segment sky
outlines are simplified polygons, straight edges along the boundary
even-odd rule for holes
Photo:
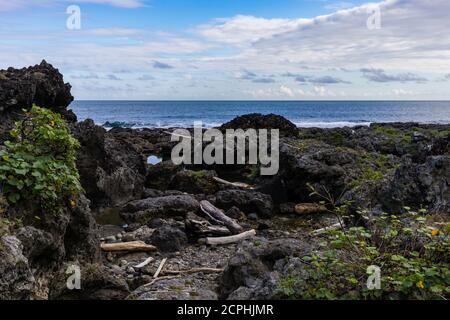
[[[0,0],[0,69],[33,65],[44,59],[62,72],[65,80],[73,86],[72,93],[76,99],[127,100],[450,100],[450,0],[388,0],[370,3],[363,0],[76,0]]]

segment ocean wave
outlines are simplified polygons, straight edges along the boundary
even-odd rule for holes
[[[312,122],[302,122],[304,121],[297,122],[299,121],[293,123],[298,127],[303,128],[335,128],[346,127],[365,126],[369,126],[374,122],[364,121],[366,120],[362,120],[360,121],[344,121],[322,122],[318,121]]]
[[[134,129],[151,128],[190,128],[194,127],[194,122],[190,121],[176,122],[164,122],[160,121],[156,122],[149,122],[145,123],[139,122],[115,121],[107,121],[102,124],[97,124],[107,129],[120,128],[130,128]],[[202,122],[202,126],[206,128],[212,128],[221,126],[224,123],[218,122]]]

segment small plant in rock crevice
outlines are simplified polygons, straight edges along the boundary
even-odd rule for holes
[[[75,203],[73,199],[82,189],[79,180],[79,175],[75,164],[79,143],[71,134],[66,123],[59,114],[43,108],[33,106],[30,111],[26,112],[23,120],[16,122],[15,127],[10,133],[14,140],[5,142],[5,149],[0,152],[0,189],[9,204],[30,203],[47,212],[57,213],[65,206]]]

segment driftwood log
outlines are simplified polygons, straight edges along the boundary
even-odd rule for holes
[[[144,262],[143,262],[133,267],[136,269],[141,269],[148,265],[148,264],[154,260],[152,257],[147,258]]]
[[[219,183],[222,184],[226,185],[243,189],[252,190],[254,189],[254,187],[248,184],[240,182],[230,182],[226,180],[222,179],[218,177],[213,177],[214,180]]]
[[[320,213],[324,213],[328,212],[326,206],[320,204],[314,203],[300,203],[302,204],[297,204],[295,207],[295,212],[300,215],[316,214]]]
[[[242,226],[241,226],[233,219],[225,215],[222,210],[221,210],[217,208],[208,201],[204,200],[200,202],[200,206],[202,211],[214,220],[219,222],[224,225],[230,230],[232,234],[238,234],[242,232],[243,230]]]
[[[209,237],[205,240],[206,244],[211,245],[222,245],[236,243],[241,241],[255,236],[257,232],[253,229],[236,235],[225,237],[217,237],[213,238]]]
[[[192,213],[188,213],[185,220],[185,226],[187,231],[191,234],[193,234],[199,237],[214,236],[227,236],[231,234],[229,229],[223,226],[211,225],[207,220]]]
[[[110,243],[105,243],[101,244],[101,248],[103,251],[110,252],[122,251],[137,252],[143,252],[156,251],[157,249],[155,246],[146,244],[145,242],[141,241],[134,241],[130,242]]]

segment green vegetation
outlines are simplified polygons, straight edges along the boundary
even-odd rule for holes
[[[392,140],[403,145],[409,144],[414,133],[420,133],[429,138],[443,138],[447,137],[450,133],[450,129],[445,127],[433,129],[417,127],[412,127],[408,129],[399,129],[391,127],[385,125],[373,124],[372,129],[376,132],[383,135]]]
[[[374,130],[373,131],[379,134],[384,135],[387,139],[379,144],[382,145],[386,148],[391,149],[395,149],[399,146],[407,147],[410,146],[411,141],[414,130],[402,130],[391,127],[384,125],[375,124],[370,127]]]
[[[192,177],[196,179],[203,179],[208,177],[208,172],[204,170],[199,170],[201,171],[192,171]]]
[[[327,130],[321,130],[317,132],[312,133],[310,132],[300,132],[299,134],[299,138],[304,140],[311,139],[315,139],[326,143],[330,145],[337,146],[341,146],[345,145],[346,140],[346,136],[335,129],[329,129]]]
[[[353,149],[346,147],[337,147],[336,151],[343,154],[351,154],[355,160],[355,164],[351,171],[348,172],[348,183],[347,188],[351,189],[359,186],[365,182],[378,180],[382,178],[387,174],[396,168],[395,162],[387,155],[374,152],[370,152],[360,149]]]
[[[278,296],[282,298],[303,299],[448,299],[450,295],[450,225],[446,217],[427,216],[425,211],[413,212],[407,207],[408,213],[401,216],[383,214],[382,216],[372,217],[365,212],[360,212],[363,226],[358,226],[331,231],[326,233],[318,249],[308,256],[301,258],[304,265],[301,276],[289,276],[281,280],[278,285]],[[380,267],[381,283],[380,289],[369,289],[367,285],[369,275],[368,266]]]
[[[288,144],[290,146],[303,153],[306,152],[307,152],[312,148],[316,146],[321,142],[318,140],[307,138],[303,138],[299,140],[295,140]]]
[[[375,132],[385,135],[387,137],[395,139],[396,138],[401,138],[405,137],[405,135],[402,131],[389,126],[383,125],[374,124],[372,127]]]
[[[450,128],[441,127],[436,129],[429,129],[417,127],[413,127],[415,128],[412,128],[413,132],[417,132],[422,134],[426,136],[437,138],[445,138],[450,135]]]
[[[11,132],[14,142],[5,141],[5,150],[0,151],[0,181],[1,191],[11,205],[19,202],[30,203],[47,212],[58,213],[66,204],[75,205],[74,197],[82,190],[75,162],[79,143],[71,134],[65,122],[60,115],[34,105],[31,110],[25,113],[25,118],[17,123]]]
[[[396,168],[390,161],[389,156],[383,154],[377,153],[371,153],[363,151],[355,154],[357,158],[356,166],[358,174],[358,177],[354,178],[350,183],[350,187],[355,187],[359,186],[364,182],[370,181],[374,181],[378,180],[382,178],[392,170]]]

